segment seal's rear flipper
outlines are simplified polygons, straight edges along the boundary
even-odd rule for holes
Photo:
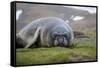
[[[16,37],[16,48],[24,48],[25,45],[27,45],[27,43],[19,37],[17,35]]]

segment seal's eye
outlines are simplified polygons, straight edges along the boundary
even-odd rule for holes
[[[55,37],[59,35],[57,34],[59,33],[56,32],[52,33],[52,37],[55,38]]]

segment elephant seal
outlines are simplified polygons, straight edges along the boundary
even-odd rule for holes
[[[16,39],[18,44],[20,44],[20,47],[27,48],[28,48],[32,46],[34,47],[36,45],[32,45],[35,44],[36,42],[40,45],[38,46],[44,47],[59,46],[67,47],[72,45],[71,44],[73,43],[74,36],[73,33],[73,31],[69,25],[63,20],[59,18],[55,17],[44,17],[46,18],[41,18],[33,21],[22,29],[19,33],[16,34],[17,39],[16,37]],[[17,46],[18,48],[18,45]]]

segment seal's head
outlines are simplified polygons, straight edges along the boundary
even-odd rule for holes
[[[58,46],[66,47],[69,46],[69,39],[70,39],[68,34],[70,34],[63,28],[59,28],[53,32],[52,33],[53,45]]]

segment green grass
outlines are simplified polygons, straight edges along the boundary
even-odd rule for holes
[[[34,64],[42,64],[57,63],[72,62],[76,61],[78,62],[86,60],[88,61],[92,59],[95,60],[96,56],[96,46],[94,41],[92,40],[84,41],[83,43],[83,40],[77,40],[78,42],[79,43],[75,46],[71,48],[58,47],[44,48],[33,48],[23,49],[25,48],[20,49],[16,49],[17,53],[16,51],[16,64],[19,65]]]
[[[28,48],[26,49],[22,48],[16,49],[16,63],[17,65],[21,65],[36,64],[43,64],[58,63],[64,63],[73,62],[88,61],[92,61],[96,60],[96,40],[95,36],[96,38],[95,30],[89,30],[91,31],[86,30],[82,31],[87,35],[91,37],[89,38],[83,38],[75,39],[74,42],[74,46],[70,48],[61,47],[57,47],[43,48],[44,47],[38,48]]]

